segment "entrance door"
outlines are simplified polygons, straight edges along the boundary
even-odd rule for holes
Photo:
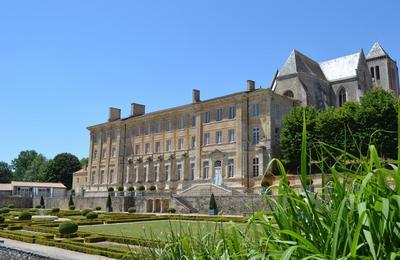
[[[214,169],[214,184],[216,185],[220,185],[218,186],[222,185],[222,172],[221,161],[219,160],[215,162]]]

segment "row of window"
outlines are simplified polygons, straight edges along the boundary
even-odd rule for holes
[[[105,143],[109,137],[110,136],[110,132],[106,130],[107,131],[103,131],[101,135],[102,142]],[[111,138],[112,142],[115,142],[117,139],[118,135],[118,131],[116,129],[112,129],[114,130],[111,130]],[[94,143],[96,143],[97,144],[99,140],[100,134],[96,131],[94,134],[93,138]]]
[[[102,151],[101,157],[102,159],[106,159],[107,157],[107,151],[108,150],[104,149]],[[116,157],[116,148],[114,147],[112,147],[111,152],[111,157],[114,158]],[[97,160],[98,156],[98,151],[96,150],[94,150],[93,155],[93,160]]]
[[[375,69],[372,65],[372,67],[370,67],[371,76],[373,79],[380,80],[380,70],[379,66],[375,66]]]
[[[110,169],[109,172],[108,179],[109,177],[108,182],[106,182],[106,178],[105,171],[103,170],[100,171],[99,179],[97,183],[96,175],[96,171],[93,171],[91,177],[91,184],[97,184],[95,183],[102,184],[113,184],[117,182],[116,171],[115,173],[114,169]]]

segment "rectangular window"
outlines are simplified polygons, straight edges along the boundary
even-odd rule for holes
[[[161,131],[161,121],[157,121],[156,124],[156,133],[160,133]]]
[[[112,141],[115,141],[117,138],[117,131],[116,130],[112,130],[112,135],[111,133],[112,139]]]
[[[135,182],[138,182],[139,180],[139,178],[138,173],[139,175],[138,167],[135,167],[134,170],[135,178]]]
[[[179,138],[178,141],[178,149],[180,150],[184,149],[184,139],[183,138]]]
[[[191,126],[194,127],[196,126],[196,116],[192,116]]]
[[[231,142],[235,142],[235,130],[233,129],[229,129],[228,132],[228,141]]]
[[[144,134],[149,135],[151,134],[151,124],[149,123],[147,123],[146,128],[146,133]]]
[[[95,184],[96,178],[96,173],[97,172],[93,171],[91,177],[91,183],[94,184]]]
[[[204,145],[209,145],[210,143],[210,133],[204,133]]]
[[[111,184],[115,182],[114,177],[114,169],[111,169],[109,173],[109,183]]]
[[[151,144],[147,143],[145,145],[145,153],[148,154],[150,153],[150,145]]]
[[[130,139],[132,135],[132,131],[129,127],[127,130],[126,139]]]
[[[137,126],[135,130],[135,135],[137,136],[141,136],[141,127],[139,126]]]
[[[258,103],[254,103],[253,105],[252,103],[252,116],[254,117],[258,117],[260,112],[260,108]]]
[[[177,167],[177,180],[181,180],[182,176],[182,164],[178,164]]]
[[[259,159],[257,158],[253,158],[253,177],[255,177],[259,176]]]
[[[207,123],[209,123],[211,120],[211,113],[208,111],[206,111],[205,114],[204,122]]]
[[[140,154],[140,145],[138,144],[136,145],[135,146],[135,153],[136,155]]]
[[[170,139],[166,141],[166,151],[171,151],[172,149],[171,145],[172,147],[171,143],[172,145],[172,143]]]
[[[372,79],[373,78],[375,77],[374,74],[374,67],[371,67],[370,70]]]
[[[253,128],[253,145],[259,144],[260,132],[259,128]]]
[[[222,142],[222,131],[217,131],[216,134],[216,144],[221,144]]]
[[[161,151],[161,149],[160,142],[156,142],[155,145],[155,151],[156,153],[160,153]]]
[[[233,159],[229,159],[228,162],[228,178],[230,178],[234,177],[234,161]]]
[[[105,179],[104,176],[105,178],[105,173],[103,169],[100,174],[100,184],[104,184],[105,183]]]
[[[216,121],[221,121],[223,118],[223,110],[224,109],[220,108],[216,110]]]
[[[96,160],[97,158],[97,150],[95,150],[93,154],[93,159]]]
[[[103,150],[102,154],[102,158],[105,159],[107,156],[106,150]]]
[[[166,165],[165,168],[165,179],[166,181],[170,181],[170,171],[169,173],[170,169],[169,165]]]
[[[170,119],[168,120],[167,121],[166,131],[170,132],[171,130],[172,132],[172,120]]]
[[[229,119],[234,119],[236,116],[236,108],[235,106],[231,106],[230,108],[229,106]]]
[[[210,162],[206,161],[204,162],[203,163],[203,179],[208,179],[209,177],[209,163]]]
[[[191,163],[190,165],[191,169],[191,180],[194,180],[195,176],[195,163]]]
[[[148,182],[148,168],[146,165],[144,168],[144,182]]]
[[[280,128],[275,128],[275,136],[274,134],[275,140],[275,144],[279,144],[280,138]]]
[[[191,145],[192,149],[195,149],[196,145],[196,137],[194,136],[193,135],[191,140],[193,141],[191,142],[192,146]]]
[[[380,70],[379,66],[377,66],[375,67],[376,79],[379,80],[380,80]]]
[[[102,134],[102,141],[103,143],[107,141],[108,136],[108,132],[106,131],[105,130]]]
[[[116,149],[117,148],[113,147],[111,153],[112,158],[115,158],[116,156]]]
[[[178,129],[184,129],[185,125],[184,120],[184,118],[180,118],[178,122]]]
[[[99,134],[96,130],[94,133],[94,143],[97,144],[99,140]]]
[[[159,170],[158,166],[154,166],[155,181],[158,182],[159,180]]]

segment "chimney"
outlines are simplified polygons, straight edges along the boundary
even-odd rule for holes
[[[110,107],[109,110],[109,117],[108,121],[112,121],[119,120],[121,117],[121,109]]]
[[[131,116],[140,116],[145,114],[145,105],[138,104],[136,103],[132,103],[131,106]]]
[[[192,101],[193,103],[197,103],[200,102],[200,90],[194,89],[193,88],[192,95]]]
[[[254,91],[255,89],[255,82],[252,80],[247,80],[247,91]]]

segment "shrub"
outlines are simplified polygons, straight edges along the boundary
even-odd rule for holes
[[[58,208],[53,208],[51,211],[51,213],[59,213],[60,211],[60,209]]]
[[[24,211],[20,213],[18,219],[21,220],[30,220],[32,219],[32,215],[31,213],[27,211]]]
[[[109,187],[108,190],[108,192],[114,192],[114,188],[113,187]]]
[[[142,186],[139,186],[138,190],[140,191],[144,191],[145,190],[145,186],[144,185],[140,185]]]
[[[210,198],[209,207],[210,210],[216,210],[218,209],[217,206],[215,198],[213,193],[212,193]]]
[[[112,203],[110,193],[107,198],[106,205],[107,212],[108,211],[112,211]]]
[[[14,209],[15,207],[15,205],[11,203],[12,204],[8,204],[7,207],[11,209]]]
[[[150,192],[151,191],[155,191],[156,190],[156,186],[152,185],[149,187]]]
[[[130,207],[128,210],[129,213],[135,213],[136,212],[136,208],[134,207]]]
[[[169,213],[176,213],[176,209],[174,208],[168,208],[167,211]]]
[[[133,186],[129,186],[128,189],[129,192],[131,192],[135,190]]]
[[[4,223],[5,219],[4,216],[0,215],[0,223]]]
[[[98,214],[95,212],[89,212],[86,216],[87,219],[94,219],[98,218]]]
[[[40,202],[40,204],[41,208],[45,208],[45,205],[43,195],[41,195]]]
[[[119,185],[118,190],[120,192],[124,191],[124,189],[121,185],[120,187]]]
[[[261,182],[261,186],[265,188],[269,187],[270,185],[271,187],[271,184],[269,180],[268,180],[266,176],[264,176]]]
[[[81,213],[83,216],[87,216],[88,212],[89,213],[93,211],[90,209],[85,209],[81,211]]]
[[[36,209],[40,209],[41,207],[41,205],[39,204],[35,206]]]
[[[74,206],[74,202],[72,197],[72,193],[69,198],[69,204],[68,202],[69,207],[72,206]]]
[[[76,232],[78,230],[78,226],[75,222],[71,221],[64,221],[66,222],[62,222],[59,226],[59,233],[64,235],[68,234],[72,234]]]
[[[72,206],[69,206],[70,211],[71,210],[75,210],[75,206],[74,205],[70,205]]]
[[[10,209],[6,207],[0,209],[0,214],[6,214],[10,212]]]
[[[103,208],[100,206],[96,206],[96,208],[95,209],[99,211],[100,210]]]

